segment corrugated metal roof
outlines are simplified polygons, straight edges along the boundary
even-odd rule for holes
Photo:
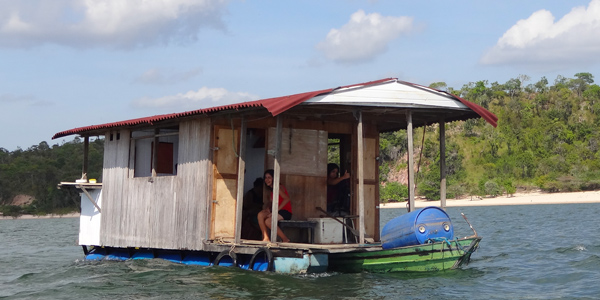
[[[498,117],[486,109],[478,105],[455,95],[442,91],[437,90],[435,91],[443,92],[455,98],[475,112],[494,127],[498,127],[497,126]],[[402,83],[428,89],[432,89],[431,88],[408,82],[400,81]]]
[[[178,113],[159,115],[122,121],[82,127],[72,129],[59,132],[54,135],[53,139],[75,134],[82,134],[88,132],[126,126],[133,126],[143,124],[151,125],[157,122],[185,117],[211,113],[230,110],[236,110],[245,108],[260,107],[264,107],[274,116],[282,113],[293,107],[319,95],[326,94],[338,89],[357,87],[383,83],[391,81],[398,81],[394,77],[384,79],[334,88],[303,93],[280,97],[271,98],[235,104],[226,105]],[[497,117],[493,114],[485,109],[475,104],[458,97],[451,95],[481,116],[495,127],[497,123]]]

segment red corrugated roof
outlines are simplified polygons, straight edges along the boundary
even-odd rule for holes
[[[316,96],[330,92],[340,88],[345,88],[369,85],[382,83],[398,79],[392,78],[387,78],[379,80],[327,89],[304,93],[280,97],[271,98],[253,101],[196,110],[178,113],[159,115],[116,122],[76,128],[56,133],[53,137],[53,139],[75,134],[81,134],[86,132],[125,126],[131,126],[143,124],[147,124],[151,125],[157,122],[189,116],[229,110],[235,110],[254,107],[265,107],[274,117],[303,102]],[[490,112],[476,104],[470,102],[458,97],[454,96],[464,104],[473,110],[496,128],[497,117]]]

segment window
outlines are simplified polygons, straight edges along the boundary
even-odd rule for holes
[[[153,129],[134,131],[132,133],[132,138],[135,144],[133,151],[135,151],[134,166],[134,177],[167,176],[172,176],[177,174],[177,159],[179,139],[178,138],[178,127],[170,127],[168,128]]]

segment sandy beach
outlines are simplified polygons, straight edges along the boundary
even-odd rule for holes
[[[17,218],[16,219],[41,219],[60,218],[76,218],[80,217],[80,213],[76,212],[61,215],[53,214],[44,215],[40,216],[34,215],[22,215]],[[0,216],[0,220],[7,219],[15,219],[14,217],[6,216]]]
[[[544,193],[540,192],[522,193],[517,193],[510,197],[504,196],[500,196],[493,198],[489,198],[469,197],[461,199],[446,199],[446,207],[479,206],[521,205],[550,204],[588,203],[600,203],[600,191],[587,191],[585,192],[559,193]],[[421,199],[415,199],[415,207],[440,206],[440,201],[428,201]],[[392,203],[381,204],[381,208],[406,208],[406,202]]]
[[[500,196],[493,198],[489,198],[469,197],[461,199],[446,199],[446,207],[482,206],[520,205],[553,204],[588,203],[600,203],[600,191],[587,191],[585,192],[557,193],[545,193],[539,192],[521,193],[517,193],[510,197],[504,196]],[[17,219],[37,219],[60,218],[76,218],[81,215],[77,212],[61,215],[53,215],[53,214],[41,216],[29,215],[22,215]],[[440,206],[440,201],[428,201],[421,199],[415,199],[415,206],[420,208],[430,206]],[[406,202],[400,202],[398,203],[389,203],[381,204],[380,208],[406,208]],[[0,216],[0,220],[5,219],[15,219],[11,217]]]

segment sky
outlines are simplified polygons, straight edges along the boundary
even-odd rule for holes
[[[558,75],[571,78],[578,72],[590,72],[600,83],[600,0],[526,0],[481,1],[329,0],[280,1],[256,0],[0,0],[0,147],[10,151],[25,149],[45,141],[50,145],[61,144],[74,138],[51,140],[54,133],[79,127],[319,90],[391,77],[423,85],[440,81],[457,90],[470,82],[485,80],[502,84],[521,75],[528,75],[532,84],[546,76],[551,85]]]

